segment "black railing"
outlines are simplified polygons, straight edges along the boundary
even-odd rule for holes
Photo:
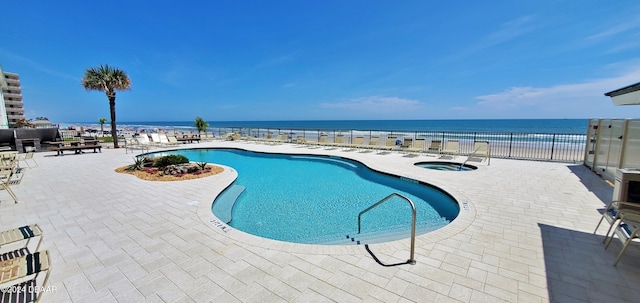
[[[458,140],[460,144],[460,155],[473,153],[474,141],[488,141],[490,145],[490,157],[497,158],[550,161],[573,162],[583,162],[585,153],[586,139],[586,134],[559,134],[537,133],[493,132],[458,132],[436,131],[405,131],[314,129],[255,128],[229,127],[208,129],[218,137],[224,134],[237,133],[243,137],[264,138],[270,134],[274,137],[280,134],[287,134],[293,140],[300,136],[308,140],[315,140],[322,134],[328,134],[330,143],[337,134],[343,134],[345,143],[351,143],[356,136],[364,136],[365,145],[371,136],[378,136],[382,143],[387,136],[396,136],[400,141],[405,137],[414,138],[425,138],[428,146],[431,140],[441,140],[443,147],[448,140]]]

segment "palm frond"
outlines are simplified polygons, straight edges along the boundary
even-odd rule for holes
[[[125,72],[117,68],[113,68],[107,65],[101,65],[98,67],[93,67],[89,68],[85,71],[85,75],[82,80],[83,87],[87,90],[95,90],[107,92],[112,92],[115,90],[129,90],[131,86],[131,81]]]

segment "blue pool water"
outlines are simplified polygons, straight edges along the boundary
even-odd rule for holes
[[[259,153],[233,149],[193,149],[160,153],[182,154],[192,161],[215,163],[233,167],[239,174],[234,184],[245,187],[233,206],[229,225],[239,230],[266,238],[299,243],[346,244],[348,235],[366,243],[370,243],[409,237],[411,224],[411,209],[409,204],[399,198],[394,198],[362,216],[362,230],[364,235],[356,235],[358,228],[357,220],[359,212],[394,192],[404,195],[413,201],[417,210],[417,233],[426,233],[446,225],[458,215],[459,207],[454,199],[439,189],[405,179],[376,172],[357,162],[340,158],[317,156],[303,156]],[[219,218],[225,216],[216,214]]]

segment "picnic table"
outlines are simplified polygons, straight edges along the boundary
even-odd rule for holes
[[[93,149],[94,153],[98,151],[101,152],[101,145],[99,144],[99,140],[95,140],[91,139],[92,140],[68,141],[53,141],[48,144],[52,145],[51,150],[53,151],[57,151],[57,156],[61,156],[64,155],[64,151],[73,151],[77,154],[83,153],[84,150]]]
[[[195,136],[185,136],[187,135],[180,137],[175,138],[178,139],[176,140],[182,143],[193,143],[194,141],[198,143],[200,142],[200,138]]]

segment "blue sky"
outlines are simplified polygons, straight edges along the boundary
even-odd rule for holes
[[[109,64],[127,72],[132,81],[132,90],[117,93],[117,121],[189,121],[198,115],[209,121],[277,120],[575,118],[640,118],[640,106],[615,107],[604,93],[640,81],[640,3],[636,1],[602,1],[580,0],[554,1],[244,1],[36,1],[5,1],[2,5],[3,29],[0,33],[0,64],[4,70],[20,74],[26,117],[44,116],[55,122],[95,122],[102,117],[109,118],[108,102],[103,92],[86,92],[81,85],[81,78],[88,67]]]

